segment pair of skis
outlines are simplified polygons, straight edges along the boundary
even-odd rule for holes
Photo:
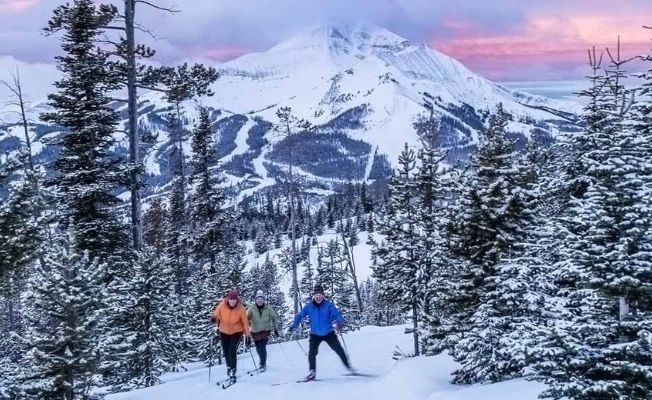
[[[339,377],[328,377],[326,378],[305,378],[294,381],[294,383],[303,383],[314,382],[334,380]],[[358,372],[352,372],[354,373],[349,373],[342,375],[345,377],[359,377],[372,378],[377,377],[377,375]],[[283,381],[285,382],[280,382],[272,384],[272,386],[277,386],[292,383],[291,381]]]
[[[223,380],[217,382],[217,386],[221,386],[223,390],[233,386],[236,382],[237,384],[237,380],[232,380],[230,377]],[[265,371],[265,369],[261,369],[260,368],[252,370],[246,372],[250,376],[254,376],[259,374]]]

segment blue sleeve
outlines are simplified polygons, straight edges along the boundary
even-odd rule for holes
[[[334,304],[333,302],[329,302],[330,314],[331,321],[335,320],[334,321],[338,324],[343,325],[345,321],[344,320],[341,313]]]
[[[296,329],[304,318],[306,318],[308,314],[308,310],[309,304],[306,304],[302,309],[295,317],[293,322],[290,328],[292,330]]]

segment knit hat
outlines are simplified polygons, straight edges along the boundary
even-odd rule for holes
[[[313,291],[313,295],[319,293],[323,295],[324,295],[324,291],[322,286],[318,284],[316,286],[315,284]]]
[[[230,290],[227,296],[228,299],[238,299],[238,293],[235,289],[231,289],[233,290]]]
[[[258,290],[256,293],[255,297],[256,301],[258,298],[263,298],[261,299],[265,300],[265,296],[262,290]]]

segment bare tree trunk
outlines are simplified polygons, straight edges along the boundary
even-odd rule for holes
[[[294,205],[295,201],[293,168],[292,149],[292,145],[290,142],[288,146],[289,156],[289,162],[290,188],[289,192],[290,206],[290,218],[291,238],[292,244],[291,248],[292,258],[292,289],[294,312],[295,314],[299,312],[299,303],[298,294],[299,290],[297,265],[296,256],[296,226],[295,209]],[[288,133],[290,130],[288,126]]]
[[[413,332],[414,350],[415,356],[419,356],[420,354],[419,349],[419,345],[418,322],[418,318],[417,320],[418,312],[417,301],[413,300],[412,304],[413,322]],[[416,298],[416,295],[414,295],[413,298]]]
[[[34,171],[34,165],[32,155],[32,150],[31,139],[29,133],[29,124],[26,116],[24,95],[23,95],[19,72],[17,70],[15,74],[11,74],[12,78],[12,82],[0,81],[0,83],[8,89],[14,97],[14,101],[9,101],[8,104],[16,107],[19,109],[18,113],[20,117],[25,139],[25,144],[27,149],[28,165],[30,170]]]
[[[125,0],[125,16],[126,51],[125,58],[127,66],[128,121],[129,149],[132,168],[130,179],[131,205],[131,220],[132,226],[133,246],[136,251],[142,250],[142,233],[140,179],[140,136],[138,128],[137,101],[136,51],[135,46],[135,0]]]
[[[352,279],[355,288],[356,298],[360,314],[362,314],[364,311],[363,303],[357,279],[356,273],[356,269],[352,250],[348,244],[345,235],[342,229],[341,235],[344,245],[345,250],[347,255],[347,262],[349,269],[349,273]]]

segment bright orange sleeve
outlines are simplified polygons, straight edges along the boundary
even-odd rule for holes
[[[246,335],[246,336],[250,334],[250,329],[249,322],[246,310],[245,311],[244,306],[241,314],[242,322],[244,329],[244,335]]]
[[[221,307],[220,307],[222,303],[220,303],[215,309],[213,313],[213,317],[215,318],[216,322],[216,324],[219,324],[221,315]]]

